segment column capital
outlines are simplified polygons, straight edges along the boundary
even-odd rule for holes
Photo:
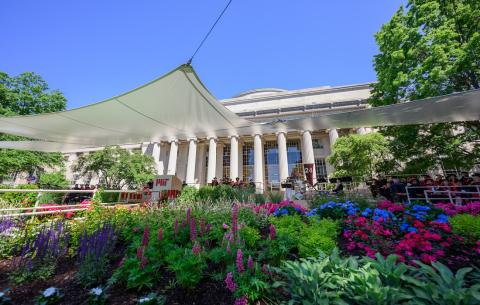
[[[196,142],[199,140],[195,137],[190,137],[188,138],[187,139],[188,142],[194,141],[192,142]]]
[[[326,132],[330,132],[329,133],[334,131],[338,132],[338,129],[336,128],[330,128],[326,129],[328,131]]]
[[[274,133],[276,134],[274,135],[278,136],[280,134],[284,134],[286,137],[287,133],[286,131],[278,131]]]
[[[250,136],[254,137],[258,136],[261,137],[264,135],[260,133],[254,133]]]
[[[218,138],[215,136],[208,136],[206,139],[209,141],[213,139],[216,143],[218,141]]]
[[[171,143],[177,143],[177,145],[179,141],[178,138],[171,138],[171,140],[170,138],[168,142]]]
[[[235,138],[237,138],[237,141],[240,137],[240,136],[236,134],[235,135],[231,135],[227,137],[230,139]]]
[[[307,132],[311,134],[312,132],[312,130],[306,129],[304,130],[302,130],[300,131],[301,135],[302,135]]]

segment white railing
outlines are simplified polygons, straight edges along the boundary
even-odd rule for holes
[[[0,218],[26,216],[32,216],[54,214],[81,211],[87,210],[90,204],[72,204],[39,206],[42,195],[46,193],[62,193],[66,194],[70,193],[81,194],[81,193],[88,194],[93,194],[92,198],[98,190],[60,190],[38,189],[0,189],[0,193],[38,193],[34,207],[22,207],[6,208],[0,209]],[[119,198],[122,193],[137,193],[137,190],[104,190],[103,193],[119,193]],[[101,203],[102,206],[106,208],[110,208],[117,203]],[[127,202],[126,206],[135,206],[138,204],[128,204]],[[31,210],[31,212],[21,212],[24,211],[28,211]],[[15,211],[17,213],[7,213]]]
[[[460,203],[464,201],[480,200],[480,186],[472,185],[468,185],[464,186],[441,186],[437,187],[427,186],[406,186],[406,196],[409,203],[416,200],[429,202],[430,204],[433,200],[438,201],[445,200],[453,204]],[[417,189],[423,191],[423,197],[418,197],[410,196],[410,190],[415,190]],[[466,191],[461,189],[463,188],[476,189],[476,191]],[[442,197],[443,193],[446,195]],[[451,190],[456,189],[458,190]]]

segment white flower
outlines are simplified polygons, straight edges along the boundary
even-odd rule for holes
[[[51,288],[47,288],[43,293],[43,296],[47,298],[51,296],[57,292],[57,288],[53,287],[49,287]]]
[[[140,299],[139,298],[139,303],[142,303],[147,302],[153,300],[149,297],[145,297]]]
[[[1,292],[0,293],[0,299],[4,297],[5,293]]]
[[[95,296],[100,296],[103,292],[103,290],[101,288],[97,287],[98,288],[94,288],[90,290],[90,294],[97,295]]]

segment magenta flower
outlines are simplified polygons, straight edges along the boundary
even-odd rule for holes
[[[140,263],[140,268],[143,269],[145,268],[148,262],[148,261],[147,257],[142,257],[141,264]]]
[[[269,229],[270,233],[269,231],[270,238],[271,240],[275,240],[276,236],[276,229],[274,225],[272,224],[271,223]]]
[[[228,272],[226,276],[225,281],[227,288],[228,289],[232,292],[234,292],[237,288],[237,286],[234,281],[232,272]]]
[[[236,299],[234,305],[248,305],[248,300],[246,296],[242,296],[241,298]]]
[[[254,268],[254,264],[253,260],[251,256],[248,257],[247,265],[248,269],[253,270]]]
[[[266,274],[267,276],[269,274],[267,265],[265,264],[263,264],[262,267],[262,273]]]
[[[163,237],[163,232],[164,234],[163,228],[159,228],[158,230],[157,239],[158,241],[162,241]]]
[[[205,220],[204,218],[201,218],[200,223],[200,235],[202,238],[205,234],[206,233]]]
[[[191,217],[190,220],[190,238],[193,243],[195,241],[197,237],[196,222],[194,217]]]
[[[143,248],[142,246],[138,248],[137,249],[137,259],[140,260],[142,259],[143,255]]]
[[[177,218],[175,220],[173,229],[175,237],[178,233],[179,223],[179,222]]]
[[[146,226],[144,230],[144,232],[142,238],[142,246],[146,247],[148,244],[150,235],[150,231],[148,226]]]
[[[194,255],[198,255],[201,251],[201,247],[199,243],[197,242],[195,242],[195,244],[192,249],[192,251]]]
[[[237,204],[236,203],[233,207],[232,212],[232,233],[234,237],[237,235],[238,229],[238,214],[239,208]]]
[[[241,249],[237,249],[237,253],[236,262],[237,270],[240,274],[241,273],[245,271],[245,268],[243,262],[243,253]]]
[[[222,227],[224,227],[222,228],[226,230],[230,228],[229,227],[227,224],[223,223]]]

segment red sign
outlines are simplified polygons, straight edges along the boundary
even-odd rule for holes
[[[310,164],[304,164],[304,170],[305,176],[310,185],[313,185],[313,176],[314,164],[312,163],[308,163]]]

